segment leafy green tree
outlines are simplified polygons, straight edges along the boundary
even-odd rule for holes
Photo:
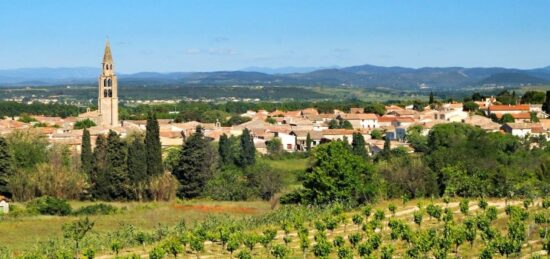
[[[287,258],[287,257],[290,253],[290,251],[287,247],[280,244],[278,244],[272,247],[271,253],[274,257],[278,259]]]
[[[181,187],[177,194],[181,197],[188,198],[193,198],[201,195],[208,180],[212,177],[215,166],[215,156],[209,141],[204,137],[203,130],[199,125],[194,133],[187,139],[183,145],[180,159],[178,165],[173,171],[173,175],[180,181]]]
[[[163,244],[164,250],[169,254],[173,255],[175,259],[178,255],[184,252],[184,248],[181,243],[177,238],[173,237],[166,239]]]
[[[511,123],[515,122],[515,120],[513,116],[511,114],[507,113],[505,114],[503,114],[500,120],[502,124],[503,123]]]
[[[4,137],[0,137],[0,195],[6,196],[10,196],[10,192],[8,186],[9,179],[13,172],[12,159],[7,141]]]
[[[283,146],[280,138],[276,137],[273,138],[273,139],[266,141],[266,145],[267,151],[269,155],[276,155],[280,154],[284,152]]]
[[[162,149],[160,141],[159,125],[154,113],[149,113],[147,118],[145,142],[146,150],[147,176],[154,176],[161,175],[164,171],[162,160]]]
[[[91,222],[87,216],[86,218],[78,220],[74,222],[64,224],[62,228],[63,232],[64,238],[71,240],[75,243],[75,258],[79,258],[80,251],[81,247],[80,247],[82,239],[86,236],[89,231],[91,231],[95,224],[92,220]]]
[[[219,144],[218,148],[218,152],[220,159],[220,164],[223,165],[228,165],[233,164],[234,160],[231,148],[231,144],[229,139],[227,135],[224,132],[224,134],[220,136]]]
[[[544,92],[534,91],[526,91],[521,98],[521,103],[526,104],[543,104],[545,100],[545,94]]]
[[[373,200],[376,196],[378,192],[377,181],[373,168],[362,159],[352,154],[346,145],[342,141],[337,141],[322,145],[316,148],[313,153],[314,160],[313,165],[304,176],[304,189],[302,195],[306,202],[322,204],[338,201],[362,202]]]
[[[479,110],[479,105],[473,101],[468,101],[463,104],[463,110],[466,111],[470,112],[474,112]]]
[[[418,210],[413,213],[413,219],[414,223],[418,225],[420,227],[422,222],[423,216],[423,212],[422,210]]]
[[[371,138],[373,139],[377,139],[381,140],[383,137],[383,135],[381,131],[377,129],[373,129],[371,132]]]
[[[74,125],[74,129],[85,129],[90,128],[96,126],[96,123],[93,121],[89,119],[84,119],[86,120],[77,121]]]
[[[81,170],[89,175],[92,173],[93,169],[94,159],[92,151],[90,133],[86,128],[83,131],[82,141],[81,148]]]
[[[345,129],[353,129],[353,127],[351,123],[347,120],[343,120],[342,122],[341,120],[340,127],[340,128]]]
[[[250,132],[247,128],[245,128],[242,133],[240,137],[240,143],[241,151],[239,160],[239,164],[244,167],[252,165],[255,163],[255,152],[256,152],[253,140],[253,138]]]
[[[367,158],[368,156],[366,148],[365,149],[366,143],[362,134],[360,133],[353,133],[352,138],[352,153],[358,156],[363,158]]]
[[[467,215],[468,215],[469,209],[469,200],[467,199],[462,199],[459,204],[459,207],[462,214]]]
[[[328,258],[332,250],[332,246],[331,245],[328,241],[324,240],[320,240],[320,241],[316,243],[313,247],[313,252],[316,257],[323,258]]]
[[[383,259],[391,259],[395,250],[394,246],[390,244],[391,245],[387,245],[381,248],[381,254],[380,258]]]
[[[166,253],[166,252],[162,246],[155,246],[149,253],[149,258],[152,259],[162,259],[165,257]]]
[[[367,113],[374,113],[380,116],[384,115],[386,112],[385,107],[383,104],[379,103],[371,103],[367,105],[366,105],[364,109],[364,112]]]

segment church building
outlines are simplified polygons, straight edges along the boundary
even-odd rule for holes
[[[98,122],[100,125],[113,127],[118,125],[118,84],[113,65],[113,61],[109,41],[107,41],[102,64],[102,72],[98,79]]]
[[[101,72],[98,78],[98,111],[88,111],[78,116],[79,119],[89,119],[95,122],[99,126],[110,128],[119,126],[118,113],[118,81],[114,69],[114,64],[111,52],[109,41],[107,40],[104,53]]]

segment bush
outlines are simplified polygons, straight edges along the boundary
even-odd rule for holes
[[[103,203],[97,203],[99,204],[95,204],[82,207],[74,211],[73,215],[109,215],[117,213],[119,209],[111,205]]]
[[[27,203],[27,210],[37,214],[46,215],[54,215],[65,216],[70,214],[72,210],[71,206],[66,200],[48,196],[44,196],[33,200]]]
[[[214,177],[207,182],[206,189],[204,195],[215,200],[222,200],[235,201],[246,200],[252,197],[252,192],[247,186],[247,180],[242,171],[237,168],[232,167],[230,168],[223,168],[219,171],[215,173]]]

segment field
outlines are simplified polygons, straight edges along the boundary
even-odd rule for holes
[[[146,231],[151,231],[162,225],[173,226],[183,219],[189,224],[202,220],[208,215],[215,214],[225,214],[237,218],[248,216],[264,214],[270,210],[268,202],[220,202],[195,200],[182,202],[156,202],[143,203],[133,202],[129,203],[115,202],[110,202],[111,205],[122,208],[122,212],[114,215],[91,216],[90,219],[95,222],[94,231],[98,233],[106,233],[124,225],[132,225]],[[14,251],[22,250],[42,241],[46,241],[50,238],[62,237],[62,227],[64,223],[75,221],[78,217],[68,216],[20,216],[22,217],[0,219],[0,245]],[[76,209],[82,206],[93,204],[93,202],[71,202],[72,207]],[[19,207],[23,204],[14,204]]]
[[[171,230],[181,219],[185,219],[190,233],[197,222],[208,221],[207,216],[215,215],[223,217],[213,220],[219,224],[203,242],[203,249],[193,249],[191,245],[181,246],[177,258],[232,258],[241,251],[250,251],[253,258],[272,258],[278,248],[286,254],[284,258],[315,258],[315,244],[321,242],[330,244],[331,250],[327,257],[332,258],[345,255],[359,257],[363,244],[377,234],[381,239],[380,245],[371,251],[373,258],[380,258],[384,250],[391,247],[395,258],[403,257],[411,248],[419,245],[418,237],[427,235],[430,229],[434,229],[438,239],[446,231],[453,233],[455,227],[463,225],[465,221],[475,219],[488,213],[491,206],[496,209],[496,218],[489,223],[491,227],[506,238],[511,218],[505,210],[507,205],[512,205],[523,212],[523,200],[506,201],[502,199],[488,200],[488,209],[480,209],[476,200],[470,200],[467,214],[461,211],[458,199],[449,201],[423,199],[404,202],[397,200],[380,202],[372,206],[370,216],[366,216],[363,209],[347,210],[341,211],[335,207],[322,209],[299,207],[287,208],[283,207],[272,213],[267,202],[226,202],[196,201],[180,203],[111,203],[120,207],[127,207],[127,211],[118,214],[92,217],[95,232],[106,233],[120,227],[123,224],[131,224],[142,230],[151,231],[157,229],[159,224],[167,225]],[[0,223],[0,244],[12,250],[21,250],[30,247],[38,241],[61,235],[61,224],[77,219],[73,217],[52,217],[36,216],[16,219],[10,219]],[[539,229],[548,228],[549,209],[542,207],[539,199],[527,208],[528,216],[525,220],[525,240],[521,248],[521,257],[529,258],[534,255],[544,255]],[[446,254],[450,257],[477,258],[486,245],[484,232],[478,229],[472,244],[463,238],[457,247],[453,242]],[[158,241],[153,241],[143,246],[125,246],[118,255],[137,255],[145,258],[156,247],[167,247],[172,236],[177,234],[172,232]],[[224,244],[217,239],[216,232],[236,227],[234,231],[228,233],[230,241],[236,231],[240,239],[233,254],[227,251],[229,244]],[[452,216],[450,231],[445,227],[446,223],[444,211],[441,219],[432,218],[425,210],[430,204],[439,206],[442,210],[448,208]],[[242,242],[252,236],[261,237],[270,231],[276,231],[273,240],[266,244],[262,244],[259,238],[251,251]],[[305,228],[309,245],[304,257],[301,247],[302,241],[298,232],[303,232]],[[115,253],[107,249],[97,251],[99,258],[115,258]],[[423,219],[419,225],[412,220],[419,206],[423,208]],[[546,215],[546,223],[535,223],[535,214]],[[404,228],[409,229],[411,236],[407,236],[397,230]],[[433,251],[435,243],[427,247],[429,256]],[[383,219],[376,220],[381,211],[385,212]],[[342,244],[336,245],[334,239],[344,239]],[[493,255],[497,258],[501,255],[495,250]],[[75,208],[86,203],[74,203]],[[358,238],[355,244],[348,240]],[[395,212],[391,212],[391,206],[395,206]],[[327,241],[320,241],[322,236]]]

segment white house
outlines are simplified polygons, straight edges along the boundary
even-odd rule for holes
[[[292,135],[290,130],[280,130],[278,131],[273,131],[274,137],[276,137],[280,139],[284,150],[288,152],[294,152],[296,149],[296,136]]]
[[[352,125],[354,129],[362,129],[366,128],[369,129],[378,128],[380,127],[378,123],[378,117],[376,114],[372,113],[354,113],[350,114],[346,114],[342,115],[342,118],[349,121]]]
[[[518,137],[523,138],[532,133],[532,128],[537,126],[542,127],[542,126],[536,124],[530,123],[507,123],[502,126],[502,130],[513,135]]]
[[[5,214],[9,213],[9,204],[7,199],[2,196],[0,196],[0,212],[1,212]]]

